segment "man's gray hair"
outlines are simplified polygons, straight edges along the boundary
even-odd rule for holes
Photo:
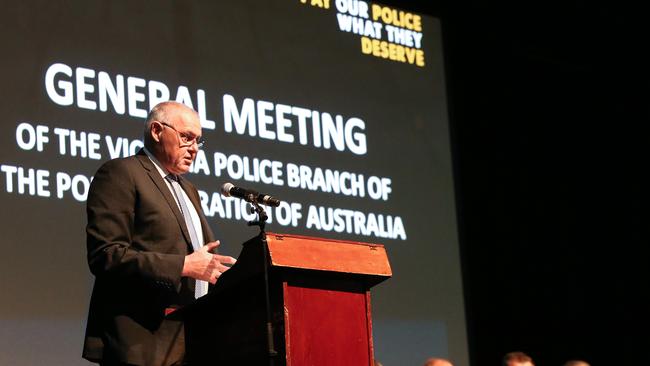
[[[153,121],[157,121],[166,122],[166,107],[172,104],[176,104],[176,102],[167,101],[169,102],[163,102],[158,104],[151,109],[146,118],[144,128],[143,135],[145,142],[150,136],[151,125]]]

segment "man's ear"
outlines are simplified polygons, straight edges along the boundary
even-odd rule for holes
[[[160,123],[156,122],[152,122],[151,125],[150,131],[149,131],[152,138],[156,143],[160,142],[162,130],[163,130],[163,126]]]

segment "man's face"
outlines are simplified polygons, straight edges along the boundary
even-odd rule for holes
[[[175,106],[166,111],[166,121],[153,121],[152,132],[157,143],[157,150],[154,154],[164,168],[174,174],[182,174],[187,173],[198,151],[198,147],[196,142],[201,135],[201,125],[197,114],[188,108]]]

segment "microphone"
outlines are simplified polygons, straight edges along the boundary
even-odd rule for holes
[[[268,195],[258,193],[257,191],[247,189],[240,187],[235,186],[229,182],[222,185],[221,192],[224,196],[229,197],[235,197],[243,199],[248,202],[256,202],[268,206],[275,207],[279,206],[281,201],[275,198]]]

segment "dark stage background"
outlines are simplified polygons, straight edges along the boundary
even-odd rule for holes
[[[547,1],[541,2],[493,1],[463,1],[417,2],[410,6],[442,17],[454,151],[471,365],[497,365],[506,352],[518,350],[531,354],[537,365],[561,365],[568,359],[582,358],[594,365],[650,364],[646,350],[648,342],[649,270],[647,196],[648,123],[650,119],[648,57],[645,52],[649,33],[645,11],[620,2]]]

